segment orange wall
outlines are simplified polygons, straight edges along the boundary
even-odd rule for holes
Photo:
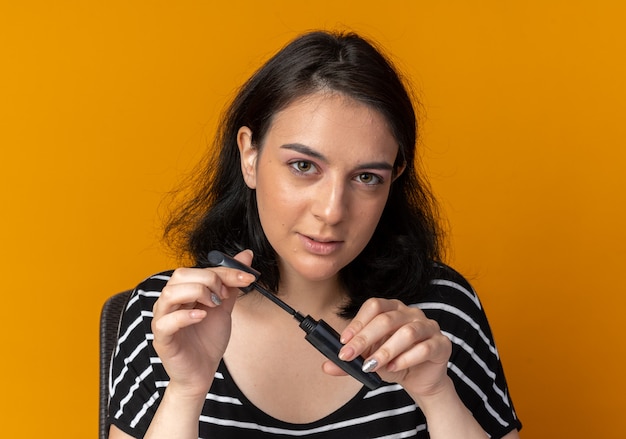
[[[3,277],[0,316],[2,396],[0,400],[0,423],[5,437],[39,437],[43,425],[64,431],[64,437],[81,438],[97,434],[98,315],[106,296],[131,286],[148,274],[174,265],[158,242],[163,195],[196,162],[211,135],[217,114],[235,87],[268,55],[301,30],[347,25],[382,42],[398,59],[423,99],[426,114],[423,135],[425,163],[451,226],[451,262],[474,281],[490,315],[526,438],[618,438],[623,430],[626,349],[621,330],[626,299],[623,277],[625,265],[626,35],[624,2],[603,0],[503,2],[498,0],[427,2],[399,1],[376,2],[321,0],[314,2],[274,1],[200,2],[27,0],[0,4],[0,56],[1,236]]]

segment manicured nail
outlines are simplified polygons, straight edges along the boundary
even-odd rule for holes
[[[363,364],[362,371],[366,373],[368,373],[374,370],[378,365],[378,363],[376,359],[369,359]]]
[[[256,279],[257,278],[253,275],[254,274],[241,272],[237,274],[238,280],[245,282],[251,283],[255,281]]]
[[[196,319],[198,320],[203,318],[206,316],[206,312],[204,310],[196,309],[191,309],[189,313],[191,314],[189,314],[192,319]]]
[[[222,301],[215,293],[211,293],[210,297],[212,302],[217,306],[221,305]]]
[[[350,347],[345,347],[340,350],[340,351],[338,356],[340,360],[345,361],[350,361],[354,355],[354,349]]]
[[[353,336],[353,333],[350,331],[345,330],[341,335],[340,341],[342,344],[346,344]]]

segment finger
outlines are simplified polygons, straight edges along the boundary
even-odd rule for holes
[[[327,361],[326,361],[322,364],[322,368],[323,372],[329,375],[334,376],[344,376],[348,375],[347,373],[333,362],[329,360]]]
[[[247,286],[255,280],[255,276],[244,271],[225,267],[212,267],[208,268],[180,268],[174,271],[168,282],[168,285],[183,283],[199,283],[204,284],[210,287],[215,286],[222,283],[229,287],[240,287]]]
[[[222,280],[229,286],[246,286],[245,282],[250,283],[255,280],[255,276],[245,271],[227,267],[188,268],[183,266],[173,272],[168,282],[169,284],[194,282],[205,283],[210,282],[212,278],[212,273],[217,273]],[[253,254],[251,250],[243,250],[233,257],[245,265],[250,265],[253,258]]]
[[[155,335],[155,340],[159,340],[161,345],[166,345],[173,339],[174,335],[182,329],[197,323],[205,318],[207,314],[206,310],[202,309],[182,309],[152,320],[152,330]]]
[[[256,280],[255,276],[245,271],[224,267],[216,267],[204,270],[211,270],[218,276],[221,287],[220,289],[215,283],[210,289],[211,291],[210,296],[211,300],[215,305],[222,306],[226,312],[231,312],[234,307],[236,298],[238,297],[238,293],[231,293],[231,289],[246,287]],[[238,261],[246,265],[251,265],[254,253],[250,250],[244,250],[233,257]]]
[[[445,364],[447,365],[452,349],[450,340],[444,335],[440,333],[415,345],[411,348],[402,352],[386,365],[386,370],[390,372],[394,372],[407,369],[414,366],[426,363]]]
[[[248,249],[247,249],[240,252],[236,255],[234,257],[235,259],[244,264],[250,266],[252,262],[254,254],[253,254],[252,250]]]
[[[366,362],[370,367],[367,371],[374,371],[386,366],[388,370],[396,370],[396,367],[404,368],[408,367],[405,363],[412,363],[408,366],[422,362],[422,358],[425,358],[435,352],[441,352],[438,347],[445,338],[441,333],[438,325],[435,321],[424,318],[415,320],[403,325],[397,330],[377,349],[370,355]],[[390,362],[393,366],[389,367]]]
[[[225,267],[216,267],[212,269],[217,273],[222,283],[222,287],[217,294],[217,299],[228,299],[231,295],[230,289],[246,287],[248,286],[256,280],[256,276],[246,271]],[[251,265],[253,257],[253,254],[251,250],[244,250],[233,257],[233,258],[246,265]],[[232,296],[237,297],[236,293]]]
[[[232,288],[238,287],[239,288],[248,286],[257,279],[253,274],[246,271],[236,269],[227,267],[214,267],[205,269],[217,274],[225,287]],[[249,258],[246,251],[239,254],[234,258],[240,257],[242,259],[247,261]],[[246,261],[246,265],[250,264]]]
[[[350,361],[358,356],[371,351],[384,342],[397,330],[404,324],[410,321],[410,317],[398,310],[392,310],[377,315],[349,340],[342,348],[339,354],[339,358],[345,361]]]
[[[158,318],[163,315],[167,314],[182,308],[187,309],[196,308],[198,303],[208,307],[213,307],[219,305],[219,298],[215,292],[203,284],[197,283],[179,283],[174,285],[169,284],[164,287],[158,299],[155,303],[153,309],[154,317]]]
[[[229,293],[228,288],[244,287],[247,286],[255,280],[255,276],[249,273],[239,270],[223,267],[217,267],[213,268],[205,268],[201,269],[195,268],[180,268],[174,271],[166,287],[182,284],[198,284],[203,285],[216,295],[212,298],[215,303],[220,301],[215,299],[225,299],[229,297]],[[251,259],[251,252],[245,251],[237,255],[241,259],[247,262]]]
[[[343,344],[347,343],[379,314],[389,311],[398,307],[397,301],[391,300],[387,300],[376,298],[370,298],[363,304],[355,316],[345,329],[342,332],[340,336],[340,340]]]

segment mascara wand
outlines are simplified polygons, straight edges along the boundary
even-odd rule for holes
[[[351,361],[344,361],[337,357],[342,346],[339,334],[323,320],[316,320],[309,315],[305,317],[276,296],[254,281],[247,287],[240,288],[243,292],[247,293],[254,289],[277,305],[297,320],[301,329],[306,333],[305,339],[319,351],[343,370],[358,380],[371,390],[378,388],[383,382],[377,373],[368,373],[363,371],[364,358],[360,356]],[[258,271],[221,252],[214,250],[208,253],[208,261],[211,266],[220,266],[237,269],[254,275],[257,280],[261,276]]]

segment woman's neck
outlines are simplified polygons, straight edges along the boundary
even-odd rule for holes
[[[319,281],[314,281],[308,280],[296,275],[291,275],[288,273],[281,273],[281,277],[278,294],[278,297],[296,310],[304,314],[309,314],[318,318],[325,317],[331,315],[336,315],[347,300],[347,295],[337,276],[333,278]]]

